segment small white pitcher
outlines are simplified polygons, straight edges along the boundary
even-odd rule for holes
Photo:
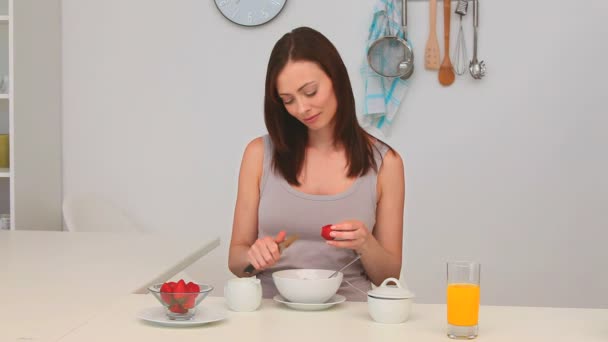
[[[247,277],[243,278],[238,278],[230,279],[226,284],[224,288],[224,295],[227,305],[230,310],[240,312],[248,312],[257,310],[261,304],[262,298],[262,290],[261,281],[255,277]]]

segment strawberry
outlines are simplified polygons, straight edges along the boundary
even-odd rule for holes
[[[321,236],[326,240],[334,240],[334,238],[330,236],[331,230],[332,232],[331,226],[333,225],[329,224],[331,225],[326,225],[322,227],[321,232]]]
[[[178,304],[174,304],[169,307],[169,309],[171,312],[178,313],[182,314],[187,312],[188,310],[184,308],[180,305]]]
[[[186,286],[186,292],[188,292],[184,301],[182,305],[185,309],[191,309],[195,306],[196,298],[201,290],[200,286],[199,285],[192,282],[189,282]]]
[[[173,295],[171,294],[173,291],[169,283],[165,283],[161,286],[160,290],[161,294],[161,298],[166,304],[171,305],[173,300]]]
[[[182,306],[186,309],[190,309],[194,307],[196,299],[200,291],[200,286],[192,282],[190,282],[186,284],[186,292],[188,292],[184,301],[183,302]]]
[[[182,307],[185,309],[190,309],[194,308],[197,296],[199,295],[195,293],[193,294],[187,294],[187,296],[185,300],[182,304]]]
[[[180,279],[175,286],[173,290],[173,297],[178,301],[181,303],[185,299],[187,290],[186,289],[186,284],[184,280]]]
[[[186,284],[186,292],[191,293],[196,293],[200,292],[200,287],[196,283],[190,282]]]

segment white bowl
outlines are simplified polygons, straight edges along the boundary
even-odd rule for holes
[[[337,293],[344,275],[340,272],[332,278],[327,278],[336,271],[331,270],[309,269],[293,269],[278,271],[273,273],[273,280],[280,294],[289,301],[295,303],[324,303]]]

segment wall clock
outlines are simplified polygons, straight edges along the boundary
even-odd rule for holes
[[[224,17],[234,23],[245,26],[257,26],[262,25],[270,21],[278,15],[284,7],[287,0],[214,0],[217,7]]]

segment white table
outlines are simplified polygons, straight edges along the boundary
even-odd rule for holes
[[[43,231],[1,231],[0,236],[0,292],[2,296],[0,303],[0,341],[54,341],[88,320],[109,304],[122,296],[132,293],[145,293],[148,285],[168,279],[218,246],[220,239],[180,234],[54,232]]]
[[[151,295],[130,295],[119,298],[89,321],[73,330],[58,341],[64,342],[127,341],[165,342],[170,341],[244,341],[253,342],[282,341],[346,341],[350,342],[367,341],[406,341],[410,342],[451,341],[445,334],[446,317],[445,305],[414,304],[411,318],[406,323],[394,325],[374,323],[367,314],[367,303],[346,302],[324,311],[306,312],[293,310],[266,298],[258,311],[249,313],[239,313],[228,311],[228,318],[223,321],[197,327],[184,328],[162,327],[136,320],[137,312],[143,308],[159,305]],[[476,341],[503,342],[563,342],[608,342],[608,309],[573,309],[482,306],[480,310],[480,334]],[[215,308],[225,308],[223,297],[208,297],[200,304]]]

